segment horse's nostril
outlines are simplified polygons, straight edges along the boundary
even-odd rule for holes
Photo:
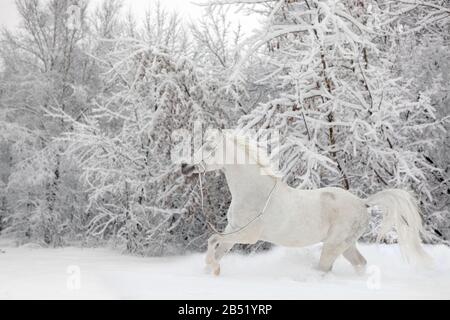
[[[186,174],[190,173],[188,172],[189,170],[189,165],[184,163],[184,164],[181,165],[181,172],[186,175]]]

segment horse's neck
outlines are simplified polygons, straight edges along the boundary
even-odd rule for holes
[[[255,198],[250,195],[258,195],[265,196],[270,193],[277,181],[275,177],[264,175],[261,167],[257,165],[230,165],[225,167],[225,174],[229,187],[234,199],[239,198],[251,199]]]

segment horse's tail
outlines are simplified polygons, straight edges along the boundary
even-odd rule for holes
[[[398,235],[398,241],[404,258],[409,262],[416,262],[420,264],[429,264],[431,260],[430,256],[426,253],[422,246],[421,235],[425,235],[421,217],[416,200],[410,193],[403,190],[393,189],[380,192],[370,197],[366,200],[366,204],[371,207],[377,206],[383,213],[383,219],[380,232],[379,231],[378,241],[381,241],[389,231],[395,228]]]

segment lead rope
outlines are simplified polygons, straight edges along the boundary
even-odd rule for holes
[[[206,221],[207,224],[214,234],[222,236],[226,236],[235,234],[239,232],[240,232],[248,227],[254,222],[264,215],[265,211],[266,211],[271,199],[274,192],[278,184],[278,180],[276,180],[275,184],[270,193],[267,199],[264,207],[262,211],[257,216],[244,226],[241,228],[232,232],[228,233],[222,233],[217,230],[208,219],[208,215],[206,215],[204,208],[204,199],[203,186],[202,177],[204,176],[205,172],[200,172],[199,175],[199,184],[201,199],[201,207],[202,213],[205,217]]]

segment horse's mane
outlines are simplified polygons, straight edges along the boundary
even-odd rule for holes
[[[256,164],[260,166],[263,174],[276,178],[282,177],[281,172],[275,166],[270,158],[269,154],[266,148],[262,146],[256,141],[249,136],[237,133],[226,132],[224,135],[227,140],[235,143],[241,150],[247,154],[249,159],[253,161],[252,163]]]

